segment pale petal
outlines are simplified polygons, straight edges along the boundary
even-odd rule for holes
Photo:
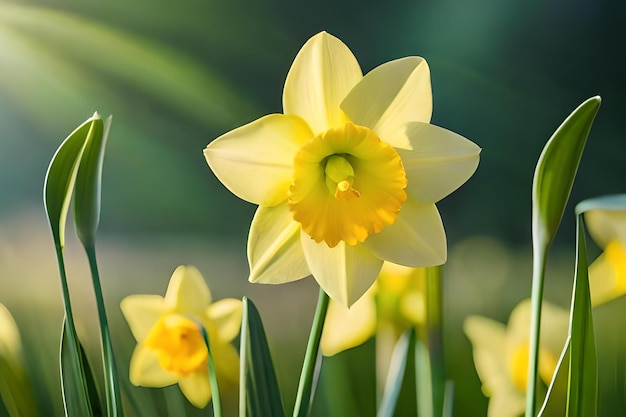
[[[210,304],[212,300],[210,291],[200,272],[193,266],[180,265],[174,272],[170,280],[165,297],[165,303],[167,308],[180,314],[191,314],[200,317],[204,314],[205,310]]]
[[[620,210],[590,210],[584,213],[585,223],[590,234],[596,243],[603,248],[611,241],[615,239],[620,241],[623,247],[626,247],[626,211]]]
[[[198,408],[204,408],[209,402],[212,396],[210,385],[208,377],[208,373],[206,369],[203,369],[188,376],[179,380],[179,386],[182,392],[192,405]]]
[[[371,128],[385,141],[395,147],[408,147],[403,130],[405,125],[409,122],[420,122],[429,123],[432,115],[432,94],[429,68],[427,63],[422,57],[407,57],[382,64],[367,74],[350,92],[341,105],[348,117],[357,124]]]
[[[611,263],[606,258],[606,254],[601,254],[589,267],[589,282],[592,306],[598,306],[626,294],[626,282],[621,282],[615,269]]]
[[[241,300],[232,298],[222,299],[212,304],[207,308],[207,315],[210,320],[216,327],[220,342],[225,343],[229,342],[235,338],[240,332],[242,316],[242,304]]]
[[[483,384],[483,392],[488,396],[496,398],[501,394],[512,392],[515,388],[509,376],[506,354],[506,329],[504,325],[493,320],[478,316],[470,316],[465,320],[463,328],[473,347],[473,354],[475,366],[478,374]]]
[[[333,299],[346,307],[353,305],[367,290],[374,282],[382,266],[383,261],[364,249],[361,245],[351,246],[341,242],[331,250],[325,242],[317,243],[309,237],[306,233],[302,232],[301,241],[307,261],[312,274],[322,289]]]
[[[300,224],[294,221],[286,203],[277,206],[269,208],[262,206],[258,208],[251,225],[248,241],[248,259],[250,267],[250,282],[276,284],[298,280],[311,274],[306,262],[300,241]]]
[[[321,339],[321,347],[322,351],[325,356],[331,356],[348,349],[361,345],[375,335],[376,327],[375,284],[353,305],[349,309],[333,300],[330,300]]]
[[[227,343],[228,344],[219,344],[213,348],[216,370],[218,377],[218,381],[220,384],[223,382],[237,385],[239,380],[239,357],[236,349],[231,344]]]
[[[569,311],[544,300],[542,304],[542,311],[540,337],[541,349],[546,349],[554,356],[558,359],[562,350],[569,331]],[[507,337],[509,346],[515,348],[529,344],[529,339],[532,309],[530,299],[525,299],[516,306],[511,313],[508,324]]]
[[[207,162],[219,180],[234,194],[244,200],[260,205],[273,206],[287,199],[287,190],[293,176],[293,159],[301,145],[312,138],[313,134],[305,122],[300,117],[274,114],[266,116],[229,132],[211,142],[204,151]]]
[[[154,325],[159,319],[166,309],[163,297],[158,295],[132,295],[125,298],[121,301],[120,307],[133,335],[138,342],[142,342],[147,336]]]
[[[439,212],[434,204],[421,205],[409,200],[402,208],[395,223],[385,228],[379,233],[371,235],[362,245],[378,257],[387,261],[411,267],[424,267],[444,264],[447,258],[447,247],[445,233]]]
[[[165,370],[160,365],[156,353],[151,350],[146,348],[139,344],[136,347],[131,358],[129,368],[129,378],[132,384],[138,386],[150,387],[155,388],[168,386],[178,382],[178,376]]]
[[[4,359],[20,357],[22,346],[19,330],[15,321],[9,310],[2,304],[0,304],[0,358],[6,358]]]
[[[524,414],[525,406],[525,394],[517,390],[512,386],[507,390],[503,390],[499,392],[490,399],[488,407],[488,412],[487,417],[519,417]]]
[[[477,168],[481,149],[474,143],[455,133],[437,126],[416,122],[407,125],[406,130],[407,137],[410,143],[410,149],[397,149],[403,163],[408,180],[407,192],[410,198],[424,204],[435,203],[454,191],[469,179]]]
[[[356,59],[346,45],[335,37],[325,32],[321,32],[309,39],[297,54],[286,78],[283,94],[283,105],[284,113],[300,116],[306,121],[316,135],[332,127],[336,127],[345,122],[345,117],[340,108],[340,104],[353,87],[362,79],[362,72]]]

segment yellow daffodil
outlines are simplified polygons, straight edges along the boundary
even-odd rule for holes
[[[517,417],[523,413],[525,408],[525,394],[527,383],[531,306],[530,300],[523,300],[512,312],[507,326],[487,318],[476,316],[468,317],[464,324],[464,330],[473,346],[475,367],[483,384],[483,391],[489,398],[488,417]],[[544,301],[542,312],[539,357],[539,376],[546,385],[550,383],[568,334],[569,312]]]
[[[597,209],[585,212],[585,223],[590,234],[596,243],[603,249],[603,253],[589,266],[589,280],[592,305],[596,306],[612,300],[626,294],[626,211]]]
[[[335,301],[330,301],[321,341],[321,347],[324,355],[331,356],[364,343],[381,330],[390,330],[395,342],[404,331],[424,322],[425,304],[423,289],[423,280],[425,276],[425,270],[421,268],[416,269],[385,262],[380,274],[372,287],[349,309]]]
[[[297,55],[286,78],[283,94],[283,114],[268,115],[225,134],[208,145],[204,152],[208,164],[223,184],[237,196],[259,206],[252,222],[248,243],[251,282],[276,284],[300,279],[312,274],[326,293],[345,306],[351,306],[374,282],[384,260],[413,267],[442,264],[446,259],[445,232],[435,203],[462,185],[476,170],[480,150],[475,144],[452,132],[430,124],[432,106],[429,67],[421,57],[409,57],[385,63],[363,76],[358,62],[346,45],[328,33],[322,32],[308,40]]]
[[[170,280],[165,297],[157,295],[134,295],[126,297],[121,304],[122,311],[137,342],[130,364],[130,380],[134,385],[149,387],[163,387],[177,383],[183,393],[192,404],[199,408],[205,407],[211,398],[207,367],[208,353],[201,331],[202,326],[207,333],[219,381],[237,383],[239,362],[237,352],[230,342],[237,336],[240,329],[242,310],[241,301],[236,299],[225,299],[212,303],[211,293],[199,271],[194,266],[179,266],[174,272]]]

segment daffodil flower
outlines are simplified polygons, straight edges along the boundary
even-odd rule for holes
[[[300,279],[312,274],[328,296],[346,306],[354,304],[374,282],[384,260],[415,267],[443,264],[446,259],[446,240],[442,222],[435,203],[462,185],[476,170],[480,150],[475,144],[452,132],[430,124],[432,105],[429,68],[423,57],[409,57],[385,63],[363,76],[358,62],[346,45],[328,33],[322,32],[308,40],[297,55],[286,78],[283,94],[283,114],[271,114],[227,133],[210,143],[204,151],[208,164],[223,184],[236,195],[259,206],[251,225],[248,246],[251,282],[276,284]]]
[[[590,234],[596,243],[603,249],[603,253],[589,266],[589,281],[592,305],[596,306],[607,302],[626,294],[626,211],[597,209],[585,212],[585,223]]]
[[[194,266],[180,266],[174,271],[164,297],[157,295],[131,295],[122,300],[121,305],[122,311],[137,342],[130,364],[130,380],[134,385],[149,387],[163,387],[177,383],[185,396],[195,407],[204,408],[212,397],[209,381],[207,367],[208,353],[201,330],[202,327],[207,333],[219,381],[237,383],[238,379],[238,354],[230,342],[237,336],[240,329],[242,310],[241,301],[236,299],[225,299],[212,303],[211,293],[199,271]]]
[[[527,383],[531,306],[530,299],[521,302],[512,312],[507,326],[493,320],[478,316],[469,316],[464,323],[464,330],[473,346],[475,367],[482,382],[484,394],[490,398],[488,409],[488,417],[517,417],[524,413],[525,405],[525,395]],[[569,315],[568,311],[544,301],[542,311],[539,357],[539,376],[546,385],[550,384],[568,334]]]
[[[322,353],[326,356],[331,356],[364,343],[379,332],[390,330],[392,338],[392,347],[403,332],[424,322],[425,312],[425,303],[423,287],[425,276],[425,270],[405,267],[400,265],[385,262],[380,274],[372,287],[349,309],[337,302],[330,300],[321,340]]]

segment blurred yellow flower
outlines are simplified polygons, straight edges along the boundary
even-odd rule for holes
[[[425,304],[423,286],[426,271],[422,268],[411,268],[385,262],[380,274],[375,283],[352,307],[348,308],[332,300],[330,301],[321,340],[322,353],[326,356],[331,356],[343,351],[363,344],[381,330],[388,330],[392,332],[393,339],[391,347],[405,330],[423,323],[425,315]]]
[[[596,243],[603,249],[603,253],[589,266],[589,281],[592,305],[596,306],[612,300],[626,294],[626,211],[597,209],[585,212],[585,223],[590,234]]]
[[[308,40],[297,55],[286,78],[283,94],[283,114],[268,115],[225,134],[208,145],[204,153],[210,167],[225,186],[240,198],[259,205],[251,226],[248,243],[251,282],[276,284],[300,279],[312,274],[328,296],[346,306],[354,304],[374,282],[384,260],[415,267],[438,265],[446,261],[445,232],[435,203],[455,190],[472,175],[478,164],[480,148],[457,134],[431,124],[432,102],[429,68],[423,57],[409,57],[385,63],[363,76],[358,62],[346,45],[328,33],[322,32]]]
[[[131,295],[122,300],[121,309],[137,342],[130,364],[130,380],[134,385],[149,387],[163,387],[177,383],[185,396],[197,408],[204,408],[212,398],[208,375],[207,366],[208,354],[201,331],[201,325],[206,330],[214,359],[218,380],[224,382],[237,383],[239,362],[237,352],[230,342],[237,336],[241,325],[242,308],[240,299],[223,299],[213,303],[210,291],[199,271],[194,266],[179,266],[172,275],[165,296],[151,295]]]
[[[475,367],[482,382],[484,394],[489,397],[488,417],[517,417],[525,411],[525,394],[527,383],[531,308],[530,298],[521,302],[512,312],[507,326],[493,320],[478,316],[470,316],[465,320],[464,330],[473,346]],[[550,383],[568,334],[569,316],[568,311],[544,301],[542,311],[539,357],[539,376],[546,385]]]

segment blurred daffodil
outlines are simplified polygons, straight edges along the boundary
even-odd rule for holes
[[[211,398],[207,367],[208,353],[201,331],[202,326],[207,332],[219,382],[234,383],[238,382],[238,354],[230,342],[237,336],[240,329],[242,312],[241,301],[234,299],[223,299],[213,303],[210,291],[199,271],[194,266],[179,266],[172,275],[165,296],[151,295],[134,295],[126,297],[121,304],[122,311],[137,342],[130,364],[130,380],[134,385],[150,387],[163,387],[177,383],[185,396],[193,405],[199,408],[205,407]]]
[[[321,347],[324,355],[331,356],[348,349],[361,345],[371,338],[379,331],[390,330],[395,342],[404,331],[423,323],[425,314],[425,304],[423,286],[425,275],[425,270],[421,268],[411,268],[385,262],[380,274],[374,285],[349,309],[334,301],[330,301],[321,341]]]
[[[596,306],[612,300],[626,294],[626,211],[597,209],[585,212],[585,223],[590,234],[597,244],[603,249],[603,253],[589,266],[589,280],[592,305]]]
[[[384,260],[415,267],[443,264],[447,258],[445,232],[435,203],[462,185],[476,170],[480,150],[475,144],[452,132],[430,124],[432,105],[429,66],[421,57],[409,57],[385,63],[363,76],[358,62],[346,45],[328,33],[322,32],[308,40],[297,55],[286,78],[283,94],[283,114],[268,115],[225,134],[208,145],[204,153],[210,167],[225,186],[240,198],[259,205],[251,226],[248,243],[251,282],[276,284],[300,279],[312,274],[326,293],[333,299],[346,306],[354,304],[375,281]]]
[[[488,417],[517,417],[525,411],[525,394],[527,383],[531,306],[530,299],[521,302],[512,312],[507,326],[493,320],[478,316],[469,316],[464,323],[464,331],[473,345],[474,361],[479,376],[483,384],[483,391],[489,398]],[[544,301],[542,311],[539,357],[539,376],[546,385],[550,383],[567,337],[569,320],[568,311]]]

